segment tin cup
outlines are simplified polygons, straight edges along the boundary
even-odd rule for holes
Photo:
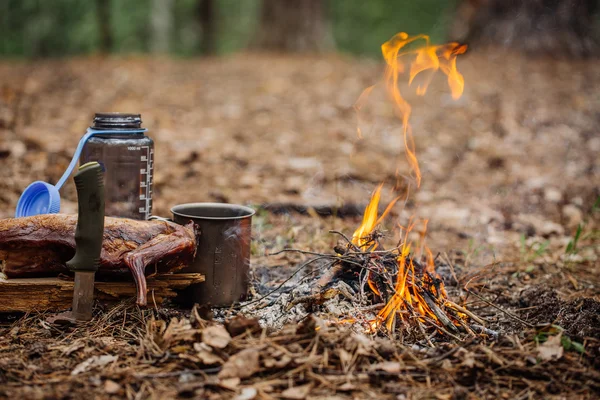
[[[245,299],[247,295],[249,279],[251,231],[251,220],[256,211],[251,208],[239,205],[222,203],[189,203],[174,206],[171,210],[174,222],[184,225],[192,221],[199,227],[200,234],[197,240],[197,250],[195,260],[191,265],[180,271],[182,273],[202,273],[205,277],[205,282],[189,286],[179,294],[178,300],[185,305],[191,305],[195,303],[217,307],[226,307]]]

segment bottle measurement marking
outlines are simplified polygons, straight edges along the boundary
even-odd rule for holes
[[[145,176],[145,180],[140,181],[140,188],[145,192],[140,194],[140,201],[145,201],[145,207],[140,207],[139,212],[144,214],[145,219],[149,218],[151,211],[151,192],[152,194],[151,185],[153,165],[153,156],[154,150],[147,146],[136,147],[139,150],[145,150],[146,154],[140,156],[140,162],[145,163],[145,167],[140,168],[140,174]]]

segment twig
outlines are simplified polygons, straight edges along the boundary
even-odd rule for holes
[[[445,251],[443,255],[448,264],[451,274],[455,281],[458,286],[459,282],[459,281],[456,275],[453,263],[451,261],[447,253]]]
[[[484,320],[483,320],[464,307],[462,307],[448,299],[445,300],[446,305],[447,305],[468,316],[473,320],[479,324],[485,327],[487,325]]]
[[[459,346],[455,346],[450,350],[437,357],[425,361],[429,365],[435,365],[441,362],[445,359],[446,359],[458,351],[470,345],[474,342],[475,338],[471,338],[471,339]]]
[[[269,253],[268,256],[272,256],[277,255],[288,252],[293,252],[318,256],[326,257],[337,257],[331,254],[321,253],[296,249],[283,249],[273,253]]]
[[[360,252],[361,250],[343,233],[339,231],[335,230],[330,230],[329,233],[337,234],[344,238],[352,248],[354,248],[355,251]]]
[[[283,285],[290,281],[294,277],[305,267],[318,260],[328,258],[332,258],[332,256],[324,256],[312,258],[313,259],[308,260],[299,267],[296,270],[292,275],[276,287],[264,295],[259,298],[249,302],[243,305],[238,306],[237,308],[240,309],[244,308],[250,305],[261,301],[269,296],[283,287]]]
[[[495,308],[512,318],[526,326],[531,328],[535,328],[535,325],[532,324],[527,322],[515,315],[507,311],[496,305],[479,295],[475,293],[470,290],[465,288],[465,289],[468,293],[473,295],[478,298],[482,301]]]
[[[474,331],[488,335],[493,337],[496,339],[498,338],[499,334],[497,331],[487,328],[484,326],[474,324],[470,326]]]
[[[167,372],[151,374],[139,374],[137,373],[133,375],[138,379],[157,378],[162,378],[177,377],[186,374],[191,374],[195,375],[197,374],[201,375],[206,374],[212,374],[217,373],[223,368],[220,366],[216,367],[201,370],[190,370],[188,369],[180,371]]]
[[[439,307],[431,297],[427,291],[422,291],[422,297],[425,301],[433,313],[444,326],[458,334],[458,330],[456,327]]]

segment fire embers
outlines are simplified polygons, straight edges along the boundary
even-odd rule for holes
[[[379,242],[380,234],[374,230],[368,237],[364,237],[361,246],[351,243],[344,247],[338,245],[335,249],[340,261],[323,277],[331,283],[339,279],[356,289],[362,303],[383,304],[375,317],[370,319],[357,317],[342,320],[349,323],[365,322],[367,331],[374,332],[384,328],[389,332],[414,330],[428,338],[434,330],[456,339],[463,333],[474,334],[483,330],[483,326],[477,325],[471,326],[471,317],[464,313],[465,309],[449,301],[442,279],[435,273],[433,256],[428,252],[424,260],[418,260],[410,255],[410,245],[404,243],[391,250],[383,250]]]
[[[344,319],[343,322],[364,322],[369,332],[375,332],[385,327],[388,332],[394,332],[401,328],[409,331],[415,328],[428,340],[434,330],[455,338],[462,333],[475,334],[475,331],[483,331],[483,321],[465,309],[449,300],[442,280],[436,272],[435,260],[430,250],[422,244],[420,253],[425,255],[418,258],[411,254],[411,244],[408,236],[416,224],[410,223],[405,227],[400,227],[400,239],[394,248],[385,250],[381,243],[382,235],[376,228],[388,212],[396,200],[392,201],[380,217],[378,211],[382,186],[379,186],[373,194],[364,214],[361,224],[344,246],[336,246],[335,251],[339,259],[328,272],[321,278],[319,287],[321,292],[339,279],[354,289],[362,306],[382,304],[374,318],[357,317]],[[419,234],[423,243],[426,234],[427,220]],[[470,326],[471,319],[481,325]]]

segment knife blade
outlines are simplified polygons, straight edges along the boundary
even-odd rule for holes
[[[71,317],[78,321],[89,321],[92,317],[94,294],[94,286],[95,272],[99,269],[104,227],[104,188],[102,167],[96,162],[85,163],[80,167],[74,178],[76,184],[78,200],[78,218],[75,233],[76,251],[74,257],[66,263],[68,268],[75,273],[72,309]]]

